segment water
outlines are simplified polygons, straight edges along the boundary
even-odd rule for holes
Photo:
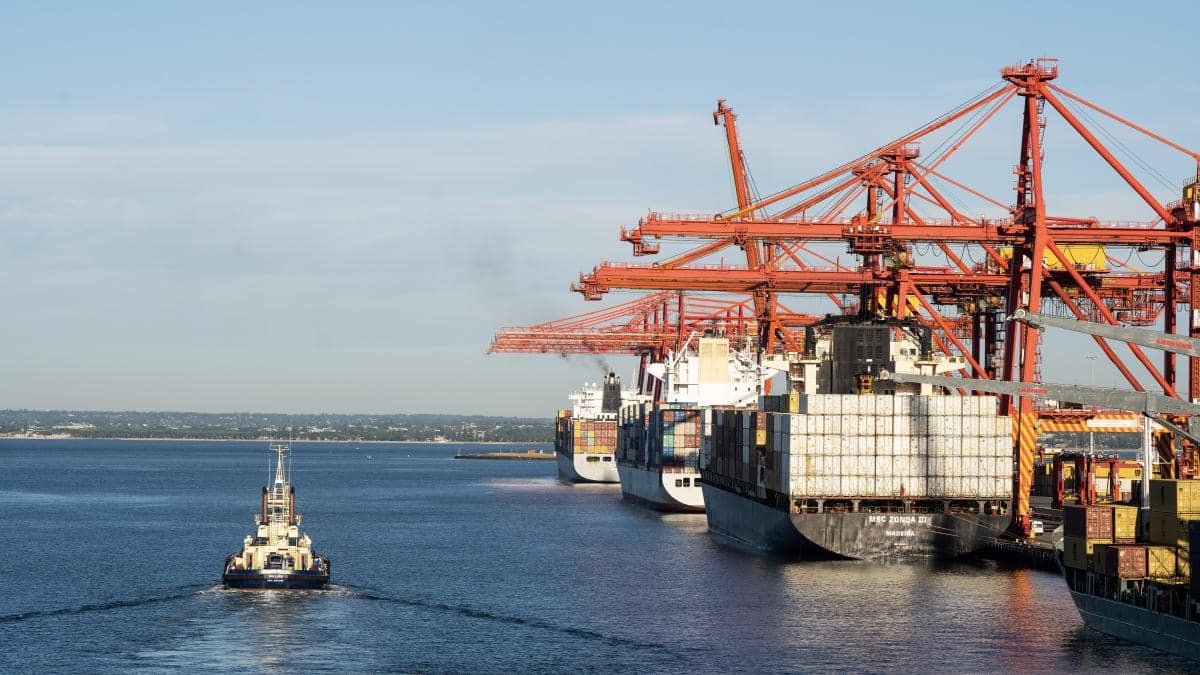
[[[1186,670],[1189,663],[1096,634],[1083,627],[1059,578],[1045,572],[1005,569],[989,563],[947,565],[801,564],[747,553],[708,536],[703,515],[659,515],[622,502],[617,486],[570,486],[556,483],[554,462],[453,461],[461,445],[297,444],[294,478],[305,529],[333,563],[334,590],[323,592],[238,592],[217,587],[221,564],[249,532],[268,467],[265,442],[0,441],[0,671],[110,671],[215,668],[228,671],[695,671],[1137,671]]]

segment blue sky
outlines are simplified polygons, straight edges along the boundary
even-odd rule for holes
[[[9,3],[0,10],[0,305],[6,318],[0,360],[0,407],[384,412],[429,411],[546,415],[597,368],[590,359],[482,354],[496,326],[544,320],[593,309],[566,286],[601,259],[631,259],[616,233],[648,210],[717,211],[732,204],[722,137],[710,124],[715,98],[726,97],[737,111],[755,180],[764,191],[784,187],[899,135],[988,87],[1000,66],[1043,54],[1063,59],[1060,83],[1189,146],[1200,147],[1200,88],[1188,40],[1170,29],[1194,13],[1188,3],[1089,3],[1086,9],[1052,5],[1019,17],[1012,5],[743,3],[253,3]],[[1114,218],[1145,217],[1140,206],[1106,176],[1088,173],[1096,161],[1052,119],[1046,181],[1063,210]],[[964,169],[1003,193],[1015,155],[1015,112],[983,146],[980,163]],[[1047,377],[1076,381],[1087,368],[1084,343],[1063,337],[1047,347]],[[1192,168],[1177,157],[1145,150],[1164,175],[1181,178]],[[1097,381],[1116,381],[1100,366]]]

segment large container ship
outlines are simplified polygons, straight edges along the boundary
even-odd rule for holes
[[[755,409],[766,371],[747,350],[733,348],[725,336],[710,335],[696,338],[694,350],[687,346],[667,358],[664,363],[652,365],[647,371],[660,382],[661,402],[639,401],[622,407],[618,435],[617,465],[624,497],[657,510],[691,512],[704,511],[699,462],[702,440],[710,429],[714,408]]]
[[[622,392],[619,377],[609,372],[602,383],[586,383],[581,390],[570,395],[573,406],[571,410],[560,410],[556,416],[555,437],[555,449],[559,479],[571,483],[616,483],[620,481],[614,456],[617,442],[617,422],[623,399],[634,399],[635,392]]]
[[[702,485],[710,530],[764,551],[807,558],[891,559],[917,557],[950,558],[967,554],[993,541],[1010,522],[1013,468],[1011,418],[998,416],[996,397],[941,395],[930,385],[898,385],[886,394],[874,391],[874,377],[881,369],[939,375],[963,368],[961,361],[932,353],[928,329],[913,322],[836,318],[809,331],[804,353],[791,363],[788,395],[762,397],[759,411],[712,411],[712,426],[701,455]]]
[[[1190,552],[1200,550],[1200,480],[1152,479],[1150,484],[1148,509],[1121,503],[1098,505],[1064,505],[1063,537],[1058,547],[1062,571],[1074,602],[1085,624],[1098,631],[1200,661],[1200,556],[1193,557]]]

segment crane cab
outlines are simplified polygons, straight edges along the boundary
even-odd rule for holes
[[[1200,221],[1200,175],[1197,179],[1190,183],[1185,185],[1182,203],[1184,209],[1187,215],[1187,219],[1193,221]]]

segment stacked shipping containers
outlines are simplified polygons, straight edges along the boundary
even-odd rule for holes
[[[767,414],[756,411],[750,411],[731,408],[712,408],[705,411],[705,427],[707,432],[702,440],[703,466],[717,474],[737,480],[748,482],[757,481],[757,468],[760,464],[759,455],[764,452],[767,439]]]
[[[574,419],[569,433],[564,435],[569,444],[565,449],[569,454],[609,454],[615,451],[617,443],[617,420],[590,420]],[[572,421],[570,417],[566,420]]]
[[[1011,419],[996,416],[996,397],[902,396],[880,395],[789,395],[761,398],[760,407],[767,412],[713,411],[712,454],[706,453],[706,465],[714,472],[797,497],[1009,498],[1012,492]]]
[[[1173,556],[1176,577],[1189,578],[1192,571],[1189,535],[1191,524],[1200,520],[1200,480],[1163,480],[1150,480],[1150,493],[1148,539],[1153,548],[1160,548],[1159,557]]]
[[[620,426],[619,457],[624,460],[647,466],[679,467],[697,469],[704,433],[704,421],[707,411],[685,404],[664,403],[660,404],[639,403],[625,406],[620,411]]]
[[[1191,559],[1190,529],[1200,527],[1200,481],[1155,479],[1151,480],[1146,542],[1137,543],[1140,528],[1138,507],[1116,504],[1108,505],[1064,506],[1064,564],[1068,567],[1126,579],[1146,578],[1164,582],[1179,582],[1195,576],[1195,565]]]

